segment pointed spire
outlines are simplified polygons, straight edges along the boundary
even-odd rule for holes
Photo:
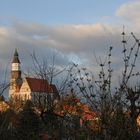
[[[15,50],[14,56],[18,56],[17,47]]]
[[[17,49],[16,47],[14,54],[13,60],[12,63],[20,63],[20,61],[18,57],[18,54]]]

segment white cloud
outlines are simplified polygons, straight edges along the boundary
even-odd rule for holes
[[[69,55],[71,58],[71,54],[76,55],[77,55],[77,59],[79,59],[84,62],[92,62],[91,58],[93,55],[93,51],[95,51],[98,55],[98,53],[103,56],[104,53],[107,53],[107,48],[111,45],[115,46],[114,47],[116,52],[118,52],[118,49],[122,49],[120,48],[121,36],[120,38],[121,31],[118,27],[114,25],[102,24],[76,25],[54,26],[50,26],[39,24],[30,24],[18,23],[10,27],[1,27],[0,30],[0,42],[1,46],[0,47],[2,50],[0,53],[0,57],[6,57],[8,58],[9,53],[13,52],[14,48],[19,48],[22,52],[24,57],[25,53],[30,52],[31,54],[33,50],[34,50],[42,55],[48,55],[52,54],[54,50],[58,52],[62,55],[68,56],[67,57],[67,62],[69,59]],[[63,59],[60,60],[66,63],[66,59],[62,60]],[[115,57],[114,60],[115,62]]]
[[[93,71],[93,72],[98,73],[96,61],[93,55],[95,50],[96,55],[101,57],[104,61],[106,57],[105,54],[107,55],[109,46],[114,46],[113,55],[113,59],[114,67],[118,73],[122,72],[123,63],[120,63],[122,58],[121,37],[122,27],[117,25],[101,24],[101,23],[82,25],[83,24],[75,25],[53,26],[49,26],[36,23],[28,24],[30,23],[17,23],[8,27],[0,27],[0,50],[1,48],[0,55],[0,63],[6,64],[6,60],[9,65],[9,61],[12,57],[14,49],[18,48],[20,56],[22,60],[23,64],[27,65],[31,62],[30,53],[34,51],[42,57],[49,56],[49,57],[55,52],[57,52],[57,65],[69,64],[69,60],[74,60],[79,64],[81,60],[82,65],[90,67]],[[122,21],[126,23],[131,21],[132,27],[127,29],[127,32],[136,31],[139,39],[140,33],[138,33],[140,27],[138,23],[140,23],[140,1],[134,1],[130,2],[123,5],[117,10],[116,15],[122,18]]]
[[[140,1],[138,0],[133,0],[133,1],[126,3],[120,6],[121,7],[117,10],[116,15],[124,20],[127,20],[125,21],[131,23],[136,24],[140,24],[140,17],[139,19],[140,15]]]

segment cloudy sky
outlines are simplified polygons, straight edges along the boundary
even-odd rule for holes
[[[15,48],[17,48],[19,53],[22,64],[23,69],[27,70],[30,66],[31,60],[30,54],[35,52],[38,57],[46,58],[51,58],[51,56],[55,54],[57,59],[56,60],[57,65],[68,65],[72,61],[87,67],[96,73],[98,71],[97,66],[95,59],[94,54],[96,54],[98,60],[99,56],[104,60],[108,51],[109,46],[113,46],[113,55],[112,60],[115,68],[118,73],[122,71],[122,63],[120,63],[122,57],[121,34],[124,25],[127,39],[132,44],[133,40],[131,37],[130,32],[134,32],[137,37],[140,38],[140,0],[0,0],[0,66],[2,66],[0,71],[3,71],[2,68],[6,68],[6,66],[9,71],[11,61]],[[140,68],[139,63],[140,58],[137,62],[137,71]]]

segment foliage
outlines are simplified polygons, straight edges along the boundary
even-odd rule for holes
[[[114,140],[120,139],[125,139],[127,135],[128,135],[130,139],[138,139],[140,136],[138,129],[136,120],[137,118],[140,114],[139,97],[140,97],[139,87],[131,88],[130,87],[130,83],[132,82],[132,78],[139,75],[139,72],[134,73],[134,69],[136,66],[136,61],[138,56],[140,45],[139,38],[138,40],[132,32],[131,35],[134,40],[134,43],[131,48],[127,46],[128,41],[127,43],[125,36],[125,32],[123,30],[122,35],[122,40],[123,52],[122,50],[124,67],[121,77],[120,81],[120,85],[117,87],[114,86],[112,81],[113,71],[111,58],[112,54],[113,47],[111,46],[109,47],[109,51],[108,56],[107,56],[105,61],[103,61],[99,56],[99,61],[95,56],[98,66],[99,64],[100,69],[99,71],[98,78],[94,76],[93,72],[87,70],[87,68],[82,68],[80,67],[76,64],[73,65],[73,71],[71,71],[69,81],[70,79],[70,83],[69,87],[70,87],[72,92],[76,94],[78,94],[86,99],[85,101],[91,106],[93,110],[100,113],[99,119],[100,119],[100,129],[99,133],[101,137],[98,138],[101,139],[109,140],[116,139]],[[127,112],[128,116],[126,117]],[[113,135],[116,134],[118,135]]]
[[[32,139],[37,140],[39,139],[40,125],[40,120],[36,113],[33,111],[32,107],[32,103],[29,101],[27,101],[23,108],[23,109],[19,114],[19,118],[17,124],[17,135],[18,139],[25,140],[30,140]]]
[[[5,112],[1,112],[0,115],[0,139],[3,140],[8,140],[10,136],[11,140],[14,140],[15,135],[15,131],[14,127],[16,118],[16,116],[15,112],[11,109],[7,109]]]

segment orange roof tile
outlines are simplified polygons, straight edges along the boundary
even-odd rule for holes
[[[96,112],[92,112],[88,113],[85,112],[82,116],[82,119],[85,120],[91,120],[97,116]]]

